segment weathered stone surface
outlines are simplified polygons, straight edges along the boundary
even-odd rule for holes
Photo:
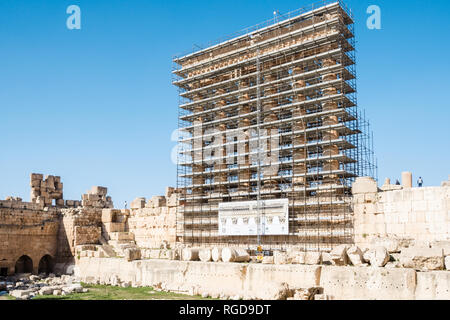
[[[330,295],[339,300],[360,300],[383,299],[387,300],[414,299],[415,295],[416,279],[416,272],[411,269],[389,269],[373,267],[358,267],[352,266],[346,267],[326,266],[322,266],[319,286],[323,288],[325,294]]]
[[[222,249],[222,260],[225,262],[246,262],[250,261],[250,256],[246,250],[245,249],[237,248],[232,248],[226,247]]]
[[[353,266],[358,266],[364,263],[363,253],[360,248],[354,245],[353,244],[346,252],[348,257]]]
[[[28,298],[29,296],[33,291],[28,289],[26,290],[14,290],[9,293],[12,296],[16,298]]]
[[[417,270],[440,270],[444,269],[444,258],[442,249],[431,248],[423,247],[413,247],[409,248],[406,248],[401,251],[400,262],[404,268],[413,268]]]
[[[210,295],[223,293],[229,296],[233,296],[238,294],[242,296],[247,295],[263,298],[262,294],[267,287],[271,288],[282,282],[286,282],[294,288],[308,288],[317,286],[320,276],[320,266],[294,265],[281,265],[226,263],[222,263],[162,260],[144,260],[132,262],[128,262],[123,259],[95,258],[81,258],[78,264],[80,270],[75,274],[84,282],[93,283],[97,281],[110,284],[112,275],[118,275],[121,282],[139,280],[139,285],[146,286],[154,286],[159,282],[166,282],[172,287],[181,284],[186,291],[192,286],[196,285],[200,286],[199,293],[207,291]]]
[[[305,264],[310,265],[317,265],[321,264],[322,260],[322,254],[321,252],[307,251],[304,256],[305,257],[304,262]]]
[[[39,294],[42,295],[51,295],[53,293],[54,289],[55,288],[49,287],[44,287],[39,290]]]
[[[415,292],[415,299],[420,300],[450,300],[450,272],[446,271],[429,271],[427,272],[417,272],[417,284]]]
[[[264,300],[285,300],[288,298],[293,297],[293,290],[288,287],[290,286],[286,283],[280,283],[280,284],[272,286],[267,288],[263,291],[262,296]]]
[[[387,264],[390,259],[390,256],[388,252],[385,247],[379,246],[377,246],[368,250],[364,255],[364,259],[370,262],[370,265],[374,267],[383,267]]]
[[[377,183],[373,178],[369,177],[357,177],[355,181],[352,186],[352,192],[353,194],[366,193],[371,193],[369,192],[376,193],[378,190]]]
[[[207,262],[213,261],[212,260],[212,254],[211,249],[207,248],[206,248],[199,250],[199,257],[200,261]]]
[[[303,289],[297,289],[293,290],[293,297],[290,299],[295,300],[315,300],[314,298],[316,294],[319,294],[319,292],[324,291],[320,288],[314,287],[313,288]]]
[[[272,256],[264,256],[262,260],[262,264],[274,264],[274,257]]]
[[[450,256],[450,241],[444,241],[440,240],[442,241],[434,241],[430,243],[430,246],[431,248],[440,249],[443,251],[443,255],[446,256]],[[450,205],[449,208],[450,210]]]
[[[286,252],[279,251],[275,251],[273,252],[274,264],[288,264],[288,256]]]
[[[446,256],[444,261],[445,267],[446,270],[450,270],[450,256]]]
[[[140,209],[145,208],[146,200],[146,198],[142,197],[134,199],[131,203],[130,206],[131,209]]]
[[[129,248],[125,249],[125,257],[127,261],[140,260],[141,258],[141,250],[137,248]]]
[[[346,252],[347,250],[347,245],[341,245],[334,247],[330,253],[330,257],[331,261],[334,265],[347,265],[348,263],[348,257]]]
[[[221,261],[222,248],[216,247],[214,247],[211,252],[212,258],[213,261],[216,262]]]
[[[187,261],[195,261],[199,260],[199,251],[201,251],[197,248],[184,248],[182,251],[182,260]]]
[[[400,252],[400,241],[401,240],[390,237],[386,237],[380,238],[382,237],[372,238],[371,243],[372,247],[382,246],[386,248],[386,250],[390,253],[395,253]]]

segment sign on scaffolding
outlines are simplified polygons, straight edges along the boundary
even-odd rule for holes
[[[272,199],[270,200],[260,200],[259,211],[257,201],[228,202],[219,203],[218,211],[219,223],[218,221],[219,235],[224,236],[258,235],[258,224],[260,227],[261,235],[288,235],[288,218],[289,206],[288,199]]]

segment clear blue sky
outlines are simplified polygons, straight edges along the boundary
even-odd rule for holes
[[[204,44],[270,18],[275,9],[285,13],[311,3],[307,1],[230,0],[226,1],[70,0],[1,0],[0,5],[0,182],[0,200],[9,195],[20,196],[29,201],[29,173],[36,172],[63,176],[65,199],[76,199],[93,185],[107,186],[116,206],[121,207],[125,199],[129,202],[136,197],[163,194],[166,186],[176,184],[176,166],[171,163],[170,154],[175,143],[170,140],[172,131],[177,127],[177,91],[171,84],[171,59],[173,55],[190,49],[195,44]],[[356,18],[358,90],[359,105],[365,109],[373,127],[380,182],[386,177],[398,178],[403,170],[412,170],[415,180],[420,174],[427,185],[437,185],[450,174],[450,80],[450,1],[348,0],[347,4],[352,8]],[[373,3],[381,7],[383,30],[367,30],[366,25],[366,8]],[[82,12],[82,30],[68,30],[66,26],[66,8],[72,4],[79,5]]]

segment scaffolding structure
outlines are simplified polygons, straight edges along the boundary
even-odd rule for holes
[[[283,249],[295,245],[307,250],[329,251],[335,245],[353,242],[353,231],[351,201],[351,184],[357,176],[377,176],[370,125],[357,105],[356,90],[354,20],[351,12],[342,2],[325,0],[275,18],[186,55],[174,58],[173,83],[179,90],[179,152],[177,168],[177,188],[181,190],[177,216],[177,235],[184,242],[195,246],[234,245],[253,249],[260,244],[269,249]],[[258,201],[258,215],[265,216],[263,201],[270,199],[289,199],[288,235],[265,235],[262,226],[257,235],[237,236],[219,235],[218,207],[221,202]]]

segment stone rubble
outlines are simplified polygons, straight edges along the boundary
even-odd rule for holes
[[[434,248],[414,246],[416,247],[406,248],[401,251],[400,258],[400,262],[403,267],[408,268],[412,268],[418,270],[426,271],[431,270],[444,270],[444,263],[445,259],[443,249],[439,248]]]
[[[42,275],[16,274],[18,275],[4,277],[0,277],[0,289],[18,300],[28,300],[38,295],[53,295],[57,296],[61,295],[65,295],[73,293],[89,292],[87,288],[83,288],[79,281],[76,277],[68,275],[63,275],[59,277],[52,274],[48,275],[40,274]]]

